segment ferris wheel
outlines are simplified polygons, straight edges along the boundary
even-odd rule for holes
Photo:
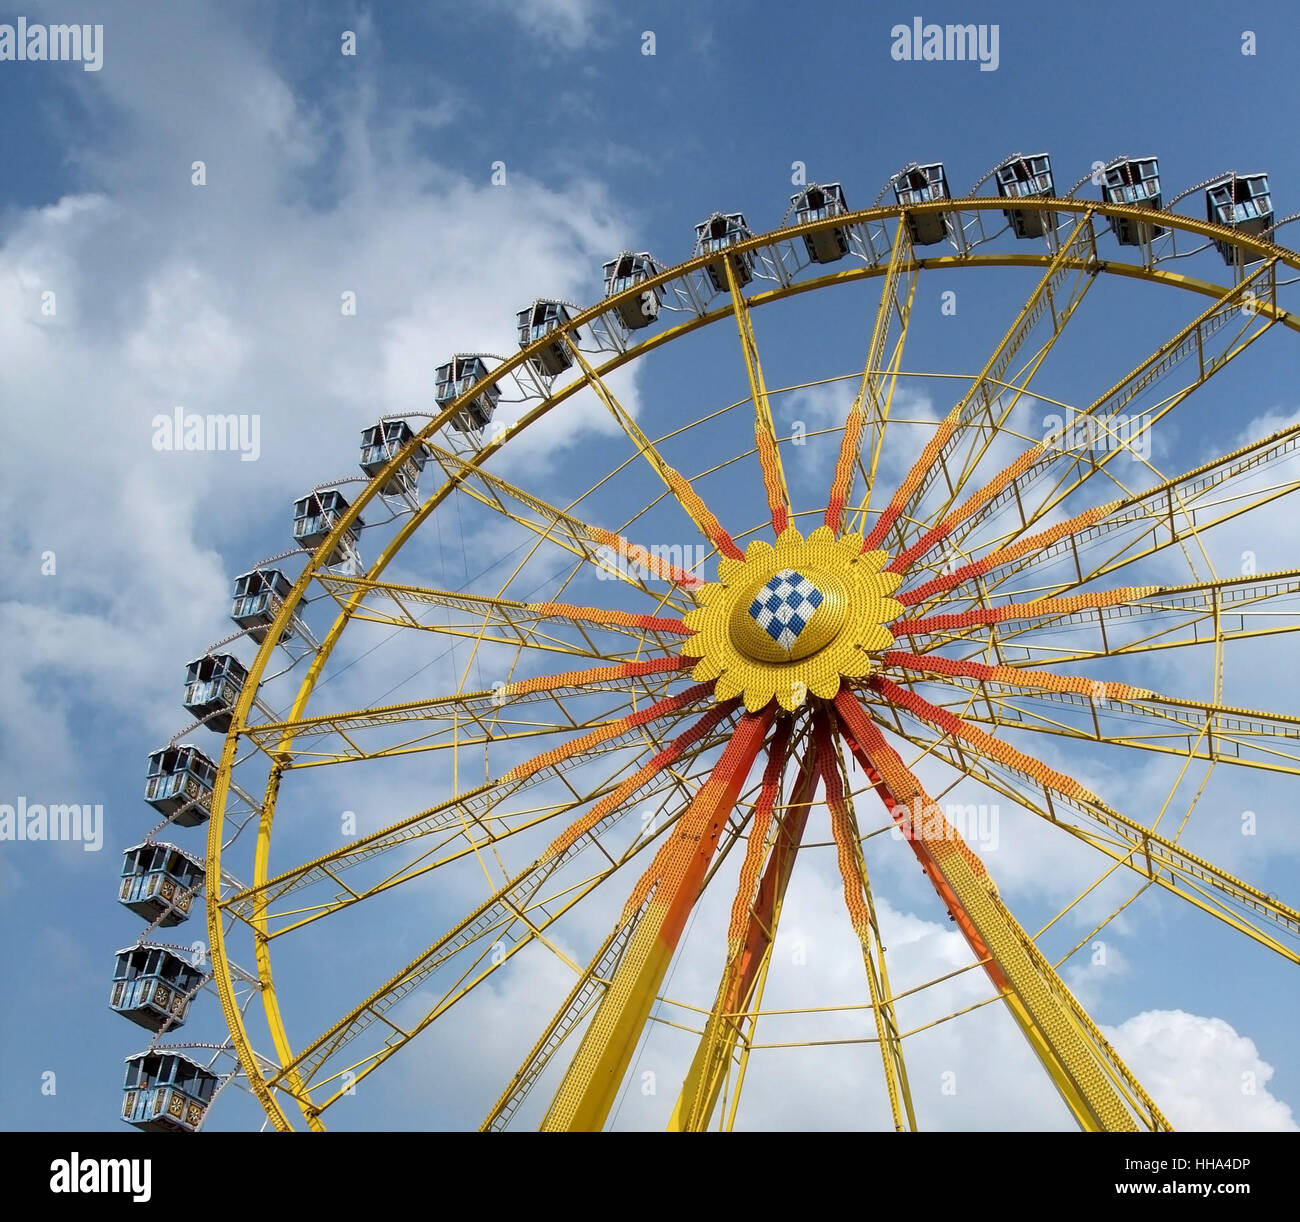
[[[1300,424],[1237,445],[1227,425],[1193,466],[1158,470],[1143,439],[1215,377],[1300,330],[1287,305],[1300,257],[1279,245],[1266,175],[1229,173],[1165,201],[1156,158],[1118,158],[1058,193],[1048,156],[1015,154],[959,198],[939,163],[904,166],[871,208],[851,210],[841,184],[799,184],[780,227],[756,233],[741,213],[715,213],[697,226],[693,255],[675,267],[626,251],[604,265],[605,297],[589,308],[542,299],[519,312],[517,353],[458,353],[437,368],[434,416],[385,417],[362,433],[361,479],[317,486],[294,505],[293,550],[239,576],[232,615],[239,631],[190,664],[184,705],[199,721],[151,756],[147,798],[164,820],[126,854],[121,899],[149,925],[119,956],[112,1005],[154,1034],[128,1062],[123,1119],[146,1129],[198,1130],[228,1083],[250,1092],[272,1128],[322,1128],[372,1082],[402,1083],[404,1064],[500,991],[511,973],[549,966],[509,1024],[513,1065],[481,1103],[482,1129],[596,1130],[612,1124],[651,1029],[670,1031],[683,1051],[656,1122],[675,1130],[746,1127],[745,1083],[782,1067],[780,1047],[836,1045],[846,1064],[871,1060],[881,1127],[908,1131],[924,1123],[907,1060],[918,1035],[992,1004],[1019,1030],[1071,1118],[1084,1130],[1168,1129],[1169,1122],[1064,981],[1066,961],[1143,897],[1159,894],[1279,956],[1280,973],[1300,962],[1300,911],[1185,846],[1211,776],[1224,769],[1290,776],[1300,770],[1300,715],[1238,707],[1225,698],[1225,661],[1239,644],[1300,629],[1300,570],[1216,572],[1213,532],[1259,518],[1299,486]],[[978,785],[1073,846],[1089,877],[1057,915],[1037,929],[1013,915],[987,862],[942,799],[958,785]],[[765,1005],[785,897],[809,856],[836,872],[861,968],[852,996]],[[1032,285],[979,368],[921,370],[910,359],[922,278],[978,270],[978,286],[1017,269]],[[1159,299],[1181,322],[1143,337],[1141,358],[1102,370],[1107,348],[1090,347],[1104,388],[1078,403],[1050,395],[1039,374],[1104,280]],[[874,878],[888,854],[901,854],[970,949],[962,968],[904,988],[906,944],[887,954]],[[781,311],[839,308],[850,294],[870,294],[853,355],[794,384],[768,384]],[[621,369],[658,367],[705,338],[733,360],[741,396],[722,403],[680,376],[662,408],[634,409]],[[1100,755],[1155,777],[1165,797],[1130,809],[1124,785],[1090,786]],[[950,974],[983,981],[982,999],[908,1023],[912,1000],[941,990]],[[688,942],[714,973],[708,992],[676,996],[674,968]],[[206,958],[156,938],[198,909],[206,911]],[[220,1030],[208,1041],[183,1038],[200,991],[220,1000]],[[1051,943],[1103,885],[1120,898],[1065,946]],[[791,405],[821,387],[843,410],[793,422]],[[205,825],[207,853],[170,843],[174,828]],[[777,1017],[800,1020],[796,1039],[764,1038]],[[1206,219],[1173,211],[1192,192],[1203,193]],[[219,753],[187,740],[201,726],[221,734]],[[537,437],[564,442],[541,462]],[[342,808],[370,793],[371,813]],[[916,385],[942,408],[922,411]]]

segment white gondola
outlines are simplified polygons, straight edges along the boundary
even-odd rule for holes
[[[220,1080],[218,1076],[191,1058],[180,1053],[159,1051],[138,1053],[126,1059],[125,1092],[122,1116],[124,1121],[144,1131],[157,1132],[193,1132],[199,1129]]]
[[[625,250],[614,259],[604,264],[605,297],[609,298],[651,278],[662,270],[647,252],[633,253]],[[663,287],[647,288],[641,293],[621,303],[615,310],[627,329],[634,330],[646,327],[657,318],[663,299]]]
[[[1049,156],[1044,153],[1011,158],[995,170],[995,180],[999,195],[1010,200],[1053,196],[1054,186]],[[1003,211],[1018,238],[1038,237],[1055,228],[1055,215],[1047,211],[1011,208]]]
[[[940,163],[913,164],[892,177],[891,185],[897,203],[904,207],[951,198],[944,165]],[[935,245],[945,239],[950,232],[948,217],[943,213],[932,212],[919,215],[908,213],[907,218],[909,233],[913,246]]]
[[[238,576],[235,581],[231,618],[256,643],[261,643],[292,588],[292,584],[279,569],[257,569]],[[286,627],[282,639],[293,637],[297,631],[296,615]]]
[[[487,377],[487,367],[481,355],[471,354],[458,354],[450,361],[437,367],[435,375],[435,399],[440,409],[444,409]],[[500,398],[500,389],[494,384],[485,387],[478,395],[467,401],[451,420],[451,427],[462,435],[476,434],[489,426]]]
[[[204,973],[191,964],[189,960],[171,948],[146,943],[117,951],[110,1005],[115,1012],[152,1031],[173,1030],[183,1026],[194,993],[204,979]]]
[[[723,251],[753,236],[742,213],[726,214],[717,212],[696,226],[696,250],[699,255]],[[753,278],[753,252],[734,252],[728,256],[738,287],[744,287]],[[725,261],[720,258],[706,264],[705,269],[716,292],[729,291]]]
[[[205,882],[205,866],[201,860],[172,844],[146,841],[125,850],[119,898],[121,904],[146,921],[165,927],[176,926],[189,918],[196,892]]]
[[[375,478],[388,464],[414,437],[413,431],[404,419],[382,420],[362,431],[360,467],[368,477]],[[379,491],[385,496],[404,497],[415,493],[428,455],[422,447],[417,447]]]
[[[801,224],[847,213],[849,209],[840,183],[822,184],[810,183],[801,192],[791,197],[794,224]],[[837,227],[821,229],[804,237],[804,243],[811,262],[828,263],[837,261],[847,253],[849,248],[849,233],[847,228]]]
[[[161,814],[174,817],[173,821],[182,826],[194,826],[207,821],[212,792],[217,770],[213,761],[204,753],[190,744],[173,744],[149,755],[145,800]]]
[[[571,307],[560,301],[540,298],[517,314],[518,343],[522,350],[558,330],[572,318]],[[543,346],[529,359],[539,373],[548,376],[555,376],[569,369],[573,363],[572,352],[563,336],[557,335],[552,343]],[[574,331],[571,338],[576,342],[580,336]]]
[[[248,673],[242,663],[231,654],[204,655],[188,664],[185,685],[184,707],[195,719],[202,720],[209,729],[224,734],[229,728],[232,718],[231,711],[238,698]]]
[[[1265,173],[1241,174],[1232,173],[1210,184],[1205,191],[1207,219],[1252,236],[1257,236],[1272,228],[1274,216],[1268,177]],[[1227,265],[1256,262],[1261,256],[1245,254],[1229,242],[1215,240],[1215,245]]]
[[[322,545],[349,508],[349,503],[337,489],[325,489],[312,492],[294,502],[293,539],[300,546],[313,551]],[[364,520],[357,516],[323,562],[328,566],[354,561],[356,554],[356,544],[364,524]]]
[[[1108,203],[1123,204],[1155,211],[1163,207],[1158,162],[1154,157],[1122,160],[1108,167],[1103,172],[1102,190],[1103,198]],[[1115,218],[1112,223],[1118,244],[1129,246],[1142,246],[1167,232],[1165,227],[1141,222],[1126,218]]]

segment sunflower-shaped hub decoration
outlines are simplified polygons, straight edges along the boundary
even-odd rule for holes
[[[685,624],[694,634],[681,645],[684,656],[699,659],[691,672],[698,681],[716,680],[714,698],[720,701],[742,696],[747,710],[758,711],[776,699],[785,710],[799,709],[810,695],[831,700],[838,692],[843,679],[865,676],[874,669],[876,657],[894,643],[886,625],[902,613],[903,606],[891,596],[902,582],[899,574],[882,571],[888,557],[884,551],[863,551],[862,535],[836,536],[824,526],[805,538],[792,526],[780,535],[775,546],[759,539],[749,543],[743,560],[721,559],[717,579],[695,592],[701,605],[685,614]]]

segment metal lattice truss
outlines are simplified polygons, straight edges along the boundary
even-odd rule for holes
[[[863,958],[862,1039],[878,1048],[893,1128],[919,1125],[904,1054],[909,1038],[985,1005],[1000,1005],[1023,1034],[1074,1119],[1085,1129],[1166,1129],[1169,1124],[1067,987],[1049,954],[1043,937],[1020,926],[981,860],[920,781],[930,767],[981,786],[1082,844],[1106,869],[1064,912],[1116,873],[1141,876],[1100,929],[1152,887],[1186,902],[1293,964],[1300,963],[1300,912],[1182,845],[1190,811],[1163,824],[1179,785],[1197,770],[1196,804],[1218,764],[1270,776],[1300,771],[1300,715],[1236,707],[1222,698],[1225,649],[1300,628],[1300,569],[1218,576],[1209,560],[1210,534],[1297,491],[1297,424],[1169,477],[1145,460],[1120,472],[1118,454],[1134,455],[1132,422],[1149,431],[1272,330],[1300,329],[1283,299],[1298,258],[1265,240],[1173,214],[1066,199],[1020,201],[1055,216],[1042,254],[1007,254],[995,244],[998,200],[973,198],[831,216],[702,254],[574,316],[432,419],[344,515],[283,602],[236,709],[212,806],[208,877],[222,877],[223,823],[232,816],[236,763],[266,770],[251,883],[226,879],[207,905],[216,986],[247,1082],[278,1129],[295,1109],[316,1129],[329,1108],[525,953],[553,954],[572,974],[572,985],[487,1114],[483,1129],[504,1129],[541,1093],[543,1129],[597,1129],[611,1120],[642,1034],[658,1023],[690,1032],[697,1046],[667,1124],[677,1129],[733,1126],[752,1057],[769,1046],[757,1038],[781,910],[813,807],[826,807],[847,912]],[[763,531],[791,540],[803,518],[877,565],[891,643],[822,698],[755,702],[735,671],[715,665],[692,625],[725,583],[659,557],[638,538],[653,514],[669,511],[697,534],[725,577],[751,563]],[[882,286],[844,422],[829,490],[810,507],[793,494],[774,398],[753,319],[761,307],[797,294],[875,277]],[[915,452],[896,487],[881,478],[921,272],[976,266],[1036,267],[1039,279],[992,353]],[[487,894],[296,1044],[281,1015],[271,960],[321,921],[379,909],[398,893],[429,903],[431,885],[468,860],[480,864]],[[1017,432],[1018,409],[1041,399],[1036,380],[1102,272],[1182,289],[1210,300],[1055,434]],[[609,386],[614,371],[673,339],[724,318],[734,322],[748,396],[732,407],[752,419],[753,448],[692,476],[681,471],[694,425],[656,438]],[[289,866],[270,867],[270,838],[290,788],[344,762],[375,771],[404,759],[440,779],[438,800]],[[883,829],[860,826],[864,811],[883,809],[972,951],[968,966],[902,992],[892,987],[864,845]],[[487,464],[531,425],[582,392],[612,422],[621,462],[566,506],[527,490]],[[427,696],[325,712],[316,691],[347,627],[415,648],[430,637],[454,652]],[[441,590],[384,576],[418,528],[447,503],[497,523],[511,546],[489,579],[497,593]],[[1168,759],[1178,771],[1168,802],[1144,822],[1033,752],[1047,734],[1054,761],[1070,748]],[[667,996],[668,972],[698,901],[729,859],[738,879],[713,1001],[694,1007]],[[384,482],[418,446],[443,477],[434,494],[395,508],[393,536],[366,572],[338,572],[323,560]],[[258,695],[276,641],[303,610],[308,589],[335,614],[287,707]],[[766,521],[733,534],[712,499],[720,470],[748,461],[765,494]],[[909,1000],[971,970],[987,979],[985,999],[908,1028]],[[597,493],[630,471],[663,490],[614,529],[589,522]],[[468,442],[445,427],[488,384],[519,408],[513,422]],[[1231,286],[1196,281],[1168,267],[1202,240],[1234,243],[1241,254]],[[1141,264],[1107,263],[1097,244],[1116,220],[1156,217],[1168,232],[1143,246]],[[1195,659],[1211,676],[1209,696],[1153,690],[1151,664],[1173,655]],[[675,324],[635,343],[617,308],[649,287]],[[909,216],[945,214],[952,253],[920,255],[909,236]],[[814,267],[803,239],[838,224],[849,269]],[[594,912],[609,883],[622,899],[607,933],[574,939],[575,915]],[[275,1052],[254,1052],[245,1015],[252,992],[260,996]],[[535,358],[544,343],[568,354],[569,380],[545,373]],[[249,942],[257,966],[236,979],[227,943]],[[1191,581],[1151,580],[1149,564],[1182,561]],[[577,592],[595,572],[610,579],[602,606]],[[545,598],[515,595],[549,564]],[[490,657],[498,684],[473,685],[473,666]],[[808,1005],[805,1018],[846,1007]]]

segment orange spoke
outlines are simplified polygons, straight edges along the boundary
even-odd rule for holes
[[[722,555],[730,559],[740,560],[744,558],[743,552],[709,509],[687,479],[672,467],[665,466],[663,477],[667,485],[687,513],[698,525],[704,535],[718,550]]]
[[[870,914],[866,905],[862,878],[859,873],[854,849],[855,829],[835,752],[828,718],[823,714],[817,716],[813,729],[814,743],[818,770],[824,784],[844,897],[854,931],[864,948],[868,946],[870,931]]]
[[[890,630],[897,636],[992,625],[1011,619],[1070,615],[1082,610],[1095,610],[1127,603],[1160,592],[1161,586],[1130,586],[1108,591],[1058,598],[1046,598],[1019,604],[1014,603],[995,608],[979,607],[962,612],[910,618],[901,618],[890,624]]]
[[[771,825],[773,810],[779,790],[790,742],[793,719],[784,719],[778,724],[769,747],[769,755],[749,831],[745,855],[741,866],[738,887],[733,903],[728,933],[728,961],[733,960],[741,950]]]
[[[895,557],[888,567],[888,571],[904,573],[915,559],[925,554],[944,539],[958,526],[999,495],[1005,488],[1040,462],[1043,456],[1051,453],[1052,443],[1040,440],[1025,451],[986,485],[936,525],[924,533],[919,540]]]
[[[631,661],[613,666],[571,671],[551,676],[545,676],[515,681],[505,685],[502,695],[509,697],[525,695],[567,687],[579,687],[599,684],[623,678],[632,678],[681,670],[687,663],[687,659],[679,657]]]
[[[985,575],[995,569],[1039,550],[1045,550],[1064,539],[1096,524],[1125,503],[1121,498],[1086,510],[1066,521],[989,553],[983,557],[930,580],[915,588],[895,594],[896,599],[906,606],[911,606],[956,587],[973,578]]]
[[[840,451],[829,492],[824,524],[838,535],[841,528],[843,511],[852,489],[854,466],[858,463],[862,431],[865,421],[864,405],[870,402],[877,436],[875,447],[877,454],[891,403],[907,332],[915,281],[914,253],[907,225],[900,219],[895,231],[894,240],[858,391],[847,415]],[[879,383],[890,331],[895,317],[901,324],[901,333],[895,344],[889,366],[890,390],[882,397]],[[904,264],[910,264],[909,287],[901,302],[898,296]]]
[[[565,1078],[541,1126],[543,1130],[599,1130],[605,1123],[691,912],[699,898],[710,865],[734,811],[736,801],[773,719],[773,708],[758,714],[747,713],[740,719],[709,779],[702,785],[623,908],[622,924],[629,923],[641,913],[631,940],[584,1035]]]
[[[1153,696],[1153,691],[1118,682],[1095,680],[1077,676],[1068,676],[1040,671],[1028,672],[1021,668],[1004,665],[989,665],[937,655],[920,655],[904,651],[888,651],[881,656],[881,666],[893,666],[947,676],[999,682],[1015,686],[1090,696],[1094,699],[1142,700]]]
[[[947,908],[997,989],[1004,992],[1009,985],[971,919],[945,878],[940,861],[949,854],[960,853],[973,873],[993,888],[982,861],[952,827],[937,805],[869,717],[856,696],[846,689],[837,696],[834,703],[844,741],[865,772]]]
[[[552,616],[601,625],[638,628],[647,630],[689,635],[690,631],[679,618],[640,614],[555,602],[527,604],[528,609],[546,616]]]
[[[907,690],[880,675],[875,675],[868,684],[888,701],[949,734],[966,740],[990,757],[1074,801],[1103,806],[1099,797],[1073,778],[1052,768],[1043,762],[972,726],[961,718],[931,703],[916,693]]]
[[[689,480],[667,462],[593,367],[571,337],[566,336],[570,351],[580,366],[590,387],[605,405],[701,532],[723,555],[733,559],[743,559],[743,553],[694,489]]]
[[[854,401],[847,416],[841,448],[833,477],[823,524],[838,533],[841,522],[855,463],[857,459],[864,418],[860,395]]]
[[[599,802],[585,815],[571,825],[548,847],[539,860],[540,865],[564,854],[579,839],[626,802],[659,773],[679,760],[688,750],[714,730],[718,724],[735,711],[739,701],[730,701],[714,707]]]
[[[515,766],[504,774],[500,783],[523,780],[548,767],[552,767],[578,753],[679,710],[711,692],[714,685],[710,682],[697,685],[609,723],[560,747],[533,757]]]
[[[789,508],[786,502],[784,484],[779,457],[769,417],[766,427],[762,422],[756,423],[755,435],[756,449],[763,478],[773,530],[778,536],[784,532],[789,523]]]
[[[666,580],[686,590],[695,590],[704,584],[704,578],[667,563],[640,544],[632,543],[623,536],[605,529],[592,526],[586,529],[593,541],[612,549],[631,566],[643,568],[661,580]]]

